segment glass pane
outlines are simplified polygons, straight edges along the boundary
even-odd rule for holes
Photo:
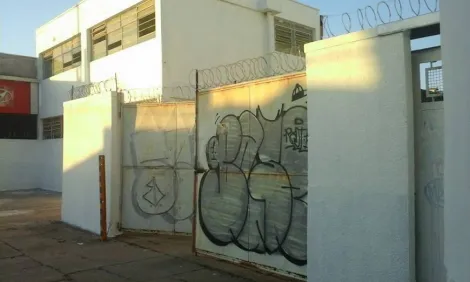
[[[72,41],[67,41],[69,42],[65,42],[62,46],[62,52],[64,53],[70,51],[72,48]]]
[[[144,36],[152,33],[155,32],[155,13],[152,14],[147,16],[140,19],[139,20],[139,37],[143,37]]]
[[[144,10],[150,7],[154,6],[154,2],[153,0],[149,0],[144,2],[138,6],[138,10],[139,12]]]
[[[80,63],[81,61],[81,50],[80,48],[82,47],[77,47],[79,48],[75,48],[72,52],[73,61],[74,65],[76,63]]]
[[[64,53],[63,60],[63,68],[65,69],[69,67],[71,67],[72,63],[72,52],[66,52],[68,53]]]
[[[121,26],[120,16],[118,16],[112,19],[107,22],[107,26],[106,28],[108,35],[111,32],[116,30],[120,28]]]
[[[59,46],[53,49],[53,57],[61,56],[62,55],[62,51],[61,46]]]
[[[133,23],[128,25],[123,28],[122,42],[123,48],[127,48],[136,44],[137,42],[137,22],[135,22]]]
[[[80,41],[80,36],[75,37],[72,41],[72,48],[76,48],[81,46]]]
[[[94,45],[104,41],[106,40],[106,36],[102,35],[104,36],[98,37],[97,36],[94,40],[93,38],[93,43]]]
[[[134,8],[130,10],[125,12],[121,15],[121,22],[122,26],[124,26],[137,21],[137,10],[138,9]]]
[[[105,55],[106,57],[107,51],[106,41],[103,41],[99,43],[94,45],[93,48],[93,59],[95,60],[104,57]]]
[[[114,52],[122,49],[122,30],[120,29],[118,30],[108,34],[108,51],[114,51]]]
[[[120,28],[119,30],[112,32],[108,34],[108,46],[117,42],[120,42],[122,39],[122,31]]]
[[[52,59],[53,54],[51,50],[44,52],[42,56],[44,58],[51,57]]]
[[[106,25],[104,24],[102,24],[98,26],[94,28],[93,27],[92,36],[93,41],[97,40],[97,38],[100,38],[106,35]]]
[[[63,60],[62,56],[58,56],[53,59],[53,75],[60,73],[63,69]]]

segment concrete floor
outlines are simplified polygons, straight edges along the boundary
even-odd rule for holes
[[[233,264],[209,258],[197,257],[191,253],[191,238],[179,236],[128,234],[104,243],[96,236],[60,223],[60,194],[37,191],[25,191],[21,192],[0,192],[0,282],[11,281],[59,282],[64,281],[102,282],[113,281],[119,282],[146,281],[172,282],[180,281],[195,282],[199,281],[209,282],[213,281],[230,282],[255,281],[278,282],[290,280]]]

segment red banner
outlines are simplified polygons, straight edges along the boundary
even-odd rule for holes
[[[0,113],[28,114],[30,114],[31,110],[31,90],[29,82],[14,81],[4,80],[0,80]]]

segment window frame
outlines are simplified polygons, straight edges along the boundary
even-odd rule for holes
[[[274,17],[274,22],[275,46],[275,51],[294,55],[298,55],[292,52],[292,50],[297,49],[303,57],[304,53],[305,55],[303,48],[305,44],[315,41],[315,28],[311,27],[298,23],[278,17]],[[284,31],[284,38],[279,38]],[[284,47],[280,46],[284,45]]]
[[[56,45],[41,53],[40,57],[42,61],[42,79],[47,79],[54,76],[67,71],[74,68],[80,67],[82,62],[81,37],[80,33]],[[70,60],[65,61],[65,56],[69,56]]]
[[[95,61],[118,52],[155,38],[157,25],[156,21],[155,0],[145,0],[119,13],[114,15],[90,28],[91,44],[91,61]],[[110,41],[110,34],[112,39]]]
[[[59,115],[61,116],[56,116],[45,118],[42,119],[42,139],[44,140],[63,139],[64,126],[63,125],[63,115]],[[49,124],[46,123],[51,123]]]

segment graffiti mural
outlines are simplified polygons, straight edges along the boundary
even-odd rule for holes
[[[194,148],[191,146],[193,139],[190,130],[186,130],[187,139],[179,144],[169,141],[177,135],[176,131],[170,131],[159,134],[164,136],[165,141],[160,143],[156,137],[154,141],[161,149],[161,153],[165,155],[160,158],[144,159],[139,161],[137,157],[139,154],[138,150],[145,147],[145,143],[149,142],[149,136],[141,136],[146,133],[137,133],[132,136],[131,149],[136,158],[134,164],[135,179],[132,188],[132,201],[135,209],[142,217],[150,217],[158,215],[171,224],[189,219],[193,216],[193,212],[185,214],[176,205],[179,199],[180,188],[183,181],[182,170],[193,170],[193,163],[188,161],[180,160],[181,153],[186,147],[192,152]]]
[[[266,117],[260,106],[254,112],[246,110],[237,115],[231,114],[222,117],[216,116],[217,130],[207,143],[205,155],[209,168],[201,178],[199,192],[199,221],[202,231],[213,244],[220,246],[235,245],[245,251],[271,255],[277,254],[281,255],[294,264],[301,266],[307,263],[307,171],[308,133],[307,108],[301,104],[288,107],[281,105],[274,117]],[[293,93],[293,100],[301,99],[306,96],[302,87],[297,84]]]
[[[194,104],[143,104],[123,106],[123,142],[124,146],[123,157],[123,228],[184,233],[190,233],[192,229],[192,219],[194,215],[193,203],[194,171],[194,158],[195,154],[194,139]]]

